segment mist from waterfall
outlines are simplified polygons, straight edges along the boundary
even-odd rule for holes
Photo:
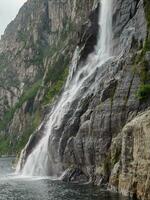
[[[72,60],[72,65],[70,66],[70,70],[69,75],[64,88],[64,91],[56,105],[52,109],[49,115],[49,117],[44,130],[42,139],[41,139],[32,152],[28,157],[22,170],[19,161],[16,172],[19,173],[21,169],[21,174],[25,176],[45,176],[49,175],[49,170],[53,175],[57,174],[57,166],[53,161],[51,153],[49,150],[49,140],[51,140],[52,129],[55,128],[60,127],[62,121],[65,115],[69,110],[73,101],[78,98],[82,97],[88,93],[82,93],[82,89],[87,82],[90,78],[96,71],[96,69],[109,59],[112,54],[111,50],[112,44],[112,0],[101,0],[101,8],[99,14],[99,24],[100,28],[98,42],[95,48],[95,52],[90,55],[89,56],[85,65],[81,67],[77,67],[77,62],[79,55],[79,51],[78,47],[77,47]]]

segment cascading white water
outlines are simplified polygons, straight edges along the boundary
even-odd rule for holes
[[[102,0],[101,3],[101,12],[99,12],[99,27],[100,25],[99,38],[98,43],[96,49],[98,53],[103,60],[107,59],[111,55],[112,39],[112,0]]]
[[[75,52],[67,82],[66,83],[64,91],[60,98],[59,102],[54,106],[49,116],[49,119],[46,125],[45,129],[43,133],[43,138],[39,142],[33,151],[28,157],[24,166],[21,172],[22,175],[31,176],[37,175],[44,176],[48,175],[49,168],[55,175],[56,167],[52,160],[51,153],[48,149],[49,141],[52,131],[52,127],[59,127],[65,114],[69,111],[71,104],[77,97],[82,95],[82,89],[87,81],[95,72],[97,68],[101,66],[105,62],[106,62],[111,55],[112,54],[111,50],[112,40],[112,0],[101,0],[101,8],[99,16],[99,21],[100,31],[97,45],[94,53],[89,56],[85,65],[77,69],[77,60],[79,55],[77,47]],[[18,173],[20,169],[20,164],[18,164],[17,171]]]

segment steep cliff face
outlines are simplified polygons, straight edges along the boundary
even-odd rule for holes
[[[82,2],[74,1],[73,5],[71,1],[54,1],[42,0],[34,1],[30,0],[21,8],[15,20],[9,24],[0,42],[0,66],[1,70],[0,77],[0,116],[1,120],[0,124],[1,138],[2,143],[6,143],[6,139],[8,139],[6,145],[2,144],[0,148],[2,153],[12,152],[20,151],[26,143],[30,135],[40,123],[43,115],[44,106],[52,102],[54,96],[59,93],[67,76],[68,67],[72,57],[73,52],[79,40],[78,34],[81,34],[81,27],[87,20],[93,6],[93,1],[80,1]],[[92,37],[93,33],[89,32],[88,36]],[[84,10],[82,9],[84,4]],[[11,148],[7,148],[8,145]]]
[[[129,192],[134,194],[135,195],[136,194],[139,199],[148,199],[150,198],[150,194],[149,190],[150,186],[150,175],[149,177],[150,169],[150,159],[149,155],[150,150],[149,145],[150,134],[149,129],[149,122],[150,122],[149,118],[150,114],[149,111],[148,111],[143,114],[142,115],[137,117],[132,121],[124,127],[123,131],[122,148],[122,170],[119,179],[119,187],[123,194],[124,193]],[[129,145],[132,144],[131,146]]]
[[[61,164],[60,171],[66,171],[63,177],[64,180],[68,180],[89,181],[95,184],[102,185],[108,183],[111,189],[143,199],[149,199],[149,175],[150,171],[149,166],[149,145],[150,141],[149,134],[149,111],[137,117],[140,112],[145,110],[149,107],[150,79],[150,43],[149,28],[150,20],[149,16],[150,8],[150,3],[146,0],[113,0],[113,57],[100,68],[87,83],[83,89],[85,93],[92,85],[96,85],[95,89],[86,96],[77,99],[73,102],[70,110],[65,115],[59,127],[53,129],[49,144],[49,150],[52,155],[52,161],[57,165]],[[25,153],[24,162],[41,137],[43,132],[43,126],[37,131],[35,131],[42,120],[46,123],[47,116],[54,102],[58,99],[67,76],[67,71],[77,44],[79,48],[79,56],[77,61],[79,69],[86,62],[89,54],[93,51],[96,44],[99,27],[98,28],[99,1],[87,0],[64,1],[44,0],[29,0],[20,11],[15,20],[8,26],[0,43],[0,116],[2,120],[0,127],[2,142],[0,145],[1,153],[6,152],[7,145],[12,147],[10,151],[13,152],[20,151],[27,141],[31,133],[35,132],[25,149]],[[9,138],[7,144],[5,138]]]
[[[149,125],[150,121],[149,119],[150,115],[150,111],[149,110],[145,112],[140,114],[125,126],[122,131],[118,136],[118,138],[113,141],[113,144],[112,153],[114,153],[115,146],[119,147],[120,146],[121,147],[120,152],[121,152],[120,161],[116,163],[113,170],[111,174],[110,183],[112,189],[117,189],[117,188],[125,195],[129,195],[135,197],[139,199],[149,199],[150,197],[149,189],[150,185],[150,178],[149,176],[150,166],[149,151],[150,153],[149,142],[149,136],[150,138],[149,129]]]
[[[138,97],[136,95],[142,82],[139,71],[141,66],[136,70],[135,58],[142,50],[147,33],[146,22],[144,11],[143,2],[141,1],[125,1],[115,2],[114,0],[114,13],[113,17],[114,21],[113,27],[114,33],[114,45],[114,52],[121,52],[121,57],[114,57],[104,65],[93,79],[92,81],[97,83],[97,89],[91,95],[84,99],[81,99],[78,104],[76,110],[71,119],[69,118],[66,126],[54,131],[53,136],[54,138],[52,143],[50,140],[50,146],[55,156],[55,162],[60,155],[64,168],[71,167],[71,172],[73,167],[78,168],[93,182],[97,184],[102,184],[108,181],[112,169],[120,157],[120,153],[116,151],[114,158],[111,155],[111,144],[113,140],[121,131],[124,125],[130,120],[134,118],[141,109],[143,109]],[[59,136],[59,142],[56,142]]]

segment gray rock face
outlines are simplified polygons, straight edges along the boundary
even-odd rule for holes
[[[137,50],[132,48],[132,43],[135,36],[138,41],[144,41],[146,34],[146,24],[142,2],[134,2],[123,1],[119,3],[114,3],[114,13],[116,23],[114,26],[115,40],[121,41],[117,45],[122,49],[122,42],[124,39],[124,50],[121,58],[112,59],[112,60],[105,64],[97,74],[94,80],[97,81],[97,89],[94,94],[90,99],[89,105],[84,113],[80,118],[77,134],[74,137],[70,136],[70,137],[63,147],[64,154],[61,154],[61,159],[64,163],[64,167],[75,165],[79,166],[89,178],[91,181],[95,182],[100,181],[102,176],[105,182],[108,180],[110,171],[109,154],[112,140],[122,129],[126,122],[136,116],[139,108],[139,102],[136,96],[136,92],[138,89],[140,82],[140,78],[132,69],[133,62],[131,58]],[[137,22],[140,16],[140,28],[137,28],[136,20]],[[134,32],[127,34],[128,30],[134,30]],[[62,133],[62,138],[65,136]],[[125,14],[118,14],[121,12]],[[132,15],[129,15],[131,11]],[[118,13],[119,8],[120,12]]]
[[[150,139],[148,135],[148,122],[150,113],[135,118],[140,111],[148,107],[148,103],[142,105],[137,96],[137,92],[141,83],[141,75],[137,72],[141,69],[135,69],[135,58],[143,48],[147,33],[147,26],[143,4],[143,0],[113,0],[113,48],[114,56],[93,73],[78,96],[72,103],[71,108],[65,115],[59,127],[53,129],[52,134],[49,140],[49,150],[52,155],[52,160],[57,166],[61,163],[57,171],[59,176],[61,171],[65,171],[61,179],[65,181],[90,182],[99,185],[109,183],[109,187],[124,194],[136,195],[138,197],[149,200],[149,150],[148,143]],[[80,56],[78,60],[78,67],[81,67],[88,55],[92,52],[97,41],[99,4],[97,0],[68,0],[64,1],[48,0],[39,0],[35,1],[29,0],[21,10],[14,22],[9,25],[0,43],[0,55],[6,55],[7,59],[2,61],[5,65],[9,62],[8,67],[4,68],[0,76],[0,82],[3,77],[12,84],[0,84],[0,111],[1,119],[7,109],[15,105],[27,86],[26,82],[28,79],[30,84],[42,79],[42,87],[38,90],[37,94],[34,98],[24,102],[22,106],[16,111],[9,129],[9,133],[20,132],[28,127],[28,122],[32,119],[29,113],[31,107],[37,111],[44,97],[47,87],[50,91],[53,82],[52,78],[45,81],[52,65],[60,70],[63,63],[60,57],[66,57],[71,60],[75,47],[78,43],[80,50]],[[30,139],[23,152],[22,166],[26,159],[42,136],[44,126],[44,122],[43,125]],[[46,122],[50,108],[47,106],[38,124],[39,125],[41,121]],[[37,56],[41,53],[41,49],[52,50],[48,55],[42,54],[42,60],[36,60]],[[146,62],[150,65],[149,50],[145,55]],[[17,76],[17,81],[15,76],[10,78],[8,72],[12,70]],[[55,62],[61,60],[57,66]],[[28,33],[27,39],[24,34]],[[136,68],[141,68],[138,64]],[[144,172],[141,171],[143,166]]]
[[[39,104],[39,102],[43,101],[47,88],[51,89],[51,77],[46,86],[45,84],[45,79],[48,75],[50,67],[55,67],[57,60],[63,59],[66,68],[68,68],[74,50],[79,40],[78,35],[81,26],[87,19],[93,5],[93,1],[74,1],[73,5],[71,0],[63,1],[36,0],[36,1],[28,0],[20,10],[15,20],[10,23],[0,41],[0,71],[1,69],[0,78],[0,119],[5,121],[5,113],[11,110],[15,110],[16,113],[11,122],[9,120],[9,128],[5,127],[7,130],[7,134],[12,135],[17,135],[18,139],[29,126],[29,122],[34,119],[29,112],[26,112],[26,107]],[[35,86],[39,85],[39,90],[30,103],[28,98],[22,101],[28,92]],[[40,87],[39,82],[43,82],[44,87]],[[57,63],[56,67],[61,68]],[[66,64],[64,59],[68,60]],[[81,7],[77,8],[80,3]],[[19,106],[19,110],[15,105]],[[82,9],[83,5],[85,9]],[[22,105],[20,105],[21,101]]]
[[[149,150],[150,152],[149,145],[149,122],[150,112],[149,110],[145,112],[140,114],[134,119],[125,126],[122,131],[122,139],[121,158],[120,162],[115,165],[111,175],[110,182],[111,187],[114,188],[118,188],[120,192],[121,192],[125,195],[129,195],[132,197],[136,197],[143,200],[145,199],[149,199],[150,197],[149,188],[150,184],[149,173],[150,168],[149,167]]]
[[[129,42],[131,44],[132,37],[133,38],[139,43],[143,41],[143,40],[146,36],[147,32],[146,23],[144,19],[145,17],[145,15],[143,7],[143,1],[135,0],[136,1],[121,0],[117,1],[115,0],[114,3],[114,14],[113,18],[114,34],[114,51],[117,54],[123,50],[124,50],[124,46],[128,45]],[[118,38],[121,42],[119,44],[118,40]]]

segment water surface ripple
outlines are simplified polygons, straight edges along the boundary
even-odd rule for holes
[[[0,200],[127,200],[124,198],[119,196],[118,194],[109,192],[104,190],[100,190],[100,188],[98,187],[94,187],[87,185],[81,185],[66,183],[60,182],[62,181],[51,180],[50,178],[46,177],[45,178],[39,177],[30,178],[13,176],[11,173],[13,173],[12,169],[11,168],[12,158],[0,158]]]

